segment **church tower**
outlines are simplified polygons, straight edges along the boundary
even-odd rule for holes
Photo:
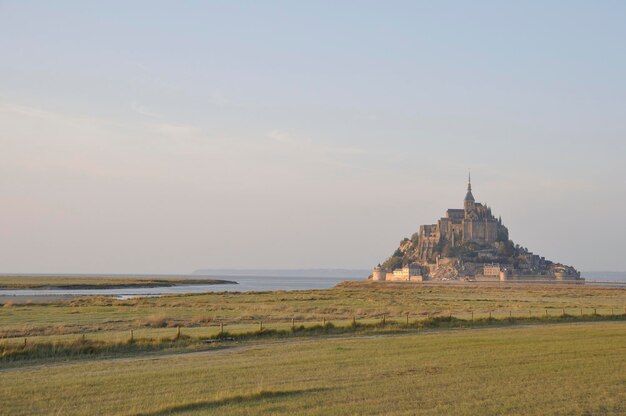
[[[471,181],[471,172],[468,176],[468,181],[467,192],[464,200],[464,204],[465,218],[468,218],[468,214],[475,209],[475,200],[472,194]]]

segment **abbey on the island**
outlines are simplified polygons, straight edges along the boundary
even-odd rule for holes
[[[445,216],[439,219],[436,224],[421,225],[418,232],[400,242],[399,248],[382,264],[374,267],[371,279],[376,280],[407,281],[442,280],[526,280],[532,281],[551,280],[581,282],[580,273],[572,267],[549,261],[512,242],[509,238],[509,231],[502,223],[502,219],[494,216],[489,206],[477,202],[472,195],[471,175],[468,179],[467,189],[462,208],[452,208],[447,210]]]
[[[452,248],[467,242],[474,242],[481,245],[489,245],[499,240],[508,240],[508,229],[503,226],[500,218],[496,219],[488,206],[475,202],[472,192],[471,183],[471,178],[469,176],[467,190],[462,209],[447,209],[445,217],[440,218],[437,224],[421,225],[419,230],[418,253],[418,258],[423,261],[428,260],[442,243],[449,243]]]

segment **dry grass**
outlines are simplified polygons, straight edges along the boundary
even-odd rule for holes
[[[100,297],[42,305],[16,304],[0,309],[0,367],[0,394],[0,414],[215,414],[234,415],[257,414],[367,414],[544,415],[626,414],[626,358],[625,288],[543,285],[421,285],[350,283],[329,290],[253,293],[217,293],[122,300]],[[213,350],[232,345],[246,345],[243,349],[226,354],[180,355],[163,359],[156,353]],[[225,323],[224,334],[219,333],[219,322]],[[206,339],[223,341],[206,345]],[[71,360],[73,365],[65,366],[61,360]],[[340,335],[356,339],[335,339]],[[150,352],[150,361],[141,357]],[[105,360],[125,356],[124,360]]]
[[[225,353],[215,352],[145,359],[103,360],[14,369],[0,374],[0,397],[4,398],[0,413],[15,415],[47,414],[170,415],[208,414],[233,415],[436,415],[620,415],[626,413],[626,323],[597,323],[453,331],[425,334],[298,342],[273,343]]]
[[[196,316],[191,318],[189,327],[190,326],[202,326],[213,323],[213,319],[207,316]]]
[[[493,326],[507,326],[523,324],[544,324],[601,321],[626,321],[626,314],[604,316],[595,314],[582,316],[566,315],[554,316],[538,315],[534,317],[506,317],[496,318],[490,315],[468,319],[461,319],[453,316],[431,317],[414,320],[385,317],[374,320],[357,320],[333,322],[325,321],[318,323],[296,325],[293,320],[291,324],[255,325],[243,325],[229,326],[222,330],[210,334],[196,331],[201,328],[181,328],[165,318],[157,316],[142,324],[151,328],[152,333],[143,332],[141,337],[135,335],[133,329],[120,338],[120,334],[101,333],[96,337],[84,333],[80,336],[43,336],[19,339],[13,338],[0,343],[0,363],[12,363],[16,361],[53,360],[84,356],[103,356],[136,354],[145,352],[186,348],[203,349],[207,348],[207,341],[211,341],[211,346],[220,345],[230,345],[234,342],[256,342],[263,339],[297,337],[322,337],[348,334],[353,335],[412,333],[434,330],[474,328]],[[164,328],[176,326],[176,332],[169,329],[164,333]]]
[[[166,317],[161,315],[156,315],[143,319],[135,320],[135,326],[145,326],[155,328],[162,328],[170,326],[174,322]]]
[[[0,310],[0,338],[74,333],[78,334],[111,331],[120,331],[141,327],[218,325],[222,322],[229,326],[242,324],[289,322],[292,318],[304,323],[320,322],[324,319],[331,321],[358,319],[378,319],[384,314],[391,317],[402,317],[408,313],[412,319],[430,316],[447,316],[451,314],[461,318],[469,318],[472,312],[484,315],[491,311],[494,316],[503,317],[511,313],[516,316],[544,314],[546,309],[551,316],[563,313],[578,314],[591,314],[595,308],[601,314],[623,313],[626,303],[626,288],[615,288],[572,285],[531,285],[509,284],[498,285],[454,284],[379,284],[371,283],[350,283],[328,290],[286,291],[255,293],[214,293],[119,300],[107,297],[87,297],[51,304],[16,304]]]

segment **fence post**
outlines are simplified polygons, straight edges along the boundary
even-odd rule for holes
[[[133,329],[130,329],[130,342],[133,342],[134,340],[134,336]]]
[[[85,343],[86,339],[85,340],[85,335],[83,332],[82,337],[82,342]]]
[[[327,325],[326,324],[326,320],[324,316],[323,318],[323,326]]]
[[[594,308],[594,315],[597,315],[596,308]]]
[[[386,317],[384,313],[383,315],[382,320],[382,326],[384,327],[386,322],[385,317]]]
[[[353,317],[352,322],[353,326],[356,326],[356,319],[354,314]]]
[[[406,316],[406,323],[408,326],[409,322],[409,314],[407,311]]]
[[[295,318],[292,318],[292,331],[295,331]]]
[[[490,309],[489,314],[489,320],[493,319],[492,318],[492,312]]]
[[[548,315],[548,310],[549,309],[545,308],[545,313],[547,317]]]
[[[471,314],[471,320],[473,323],[474,319],[474,312],[472,309]]]
[[[24,347],[26,347],[27,343],[27,338],[24,338]]]
[[[509,314],[509,318],[512,319],[512,312],[510,309]]]
[[[220,322],[220,335],[223,335],[224,330],[224,326],[223,322]]]
[[[262,332],[263,330],[263,325],[262,321],[259,321],[259,332]]]
[[[180,326],[177,326],[176,340],[177,339],[181,338],[180,337]]]
[[[580,315],[582,318],[583,314],[583,310],[584,309],[580,308]]]

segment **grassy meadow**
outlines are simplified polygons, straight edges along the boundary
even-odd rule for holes
[[[228,346],[228,341],[255,342],[272,338],[403,333],[437,329],[583,321],[625,320],[626,288],[597,287],[574,285],[468,284],[397,284],[362,282],[343,284],[329,290],[285,291],[249,293],[226,292],[119,300],[102,297],[85,297],[62,302],[27,304],[6,302],[0,309],[0,367],[39,361],[172,352],[186,352]]]
[[[0,309],[0,414],[118,414],[122,415],[247,414],[376,414],[473,415],[477,414],[562,415],[625,414],[626,408],[626,288],[599,287],[576,285],[498,284],[419,284],[350,282],[325,290],[193,294],[119,300],[105,297],[86,297],[47,303],[4,303]]]
[[[622,314],[626,312],[626,288],[598,287],[577,285],[467,284],[397,284],[366,282],[349,282],[327,290],[256,292],[235,293],[231,292],[179,295],[118,300],[104,297],[88,297],[46,304],[19,304],[8,301],[0,309],[0,339],[46,336],[111,333],[171,328],[202,328],[209,333],[216,330],[222,322],[227,329],[254,327],[261,321],[267,325],[290,325],[293,318],[298,324],[358,320],[364,322],[378,320],[384,315],[388,318],[403,320],[408,315],[410,320],[449,316],[466,319],[492,316],[496,318],[554,315]]]
[[[176,415],[199,414],[244,415],[255,414],[278,415],[342,415],[346,414],[429,415],[453,414],[458,415],[618,415],[626,413],[626,322],[596,322],[440,331],[416,334],[379,335],[328,339],[285,340],[198,353],[68,362],[0,370],[0,413],[15,415],[46,414]]]

